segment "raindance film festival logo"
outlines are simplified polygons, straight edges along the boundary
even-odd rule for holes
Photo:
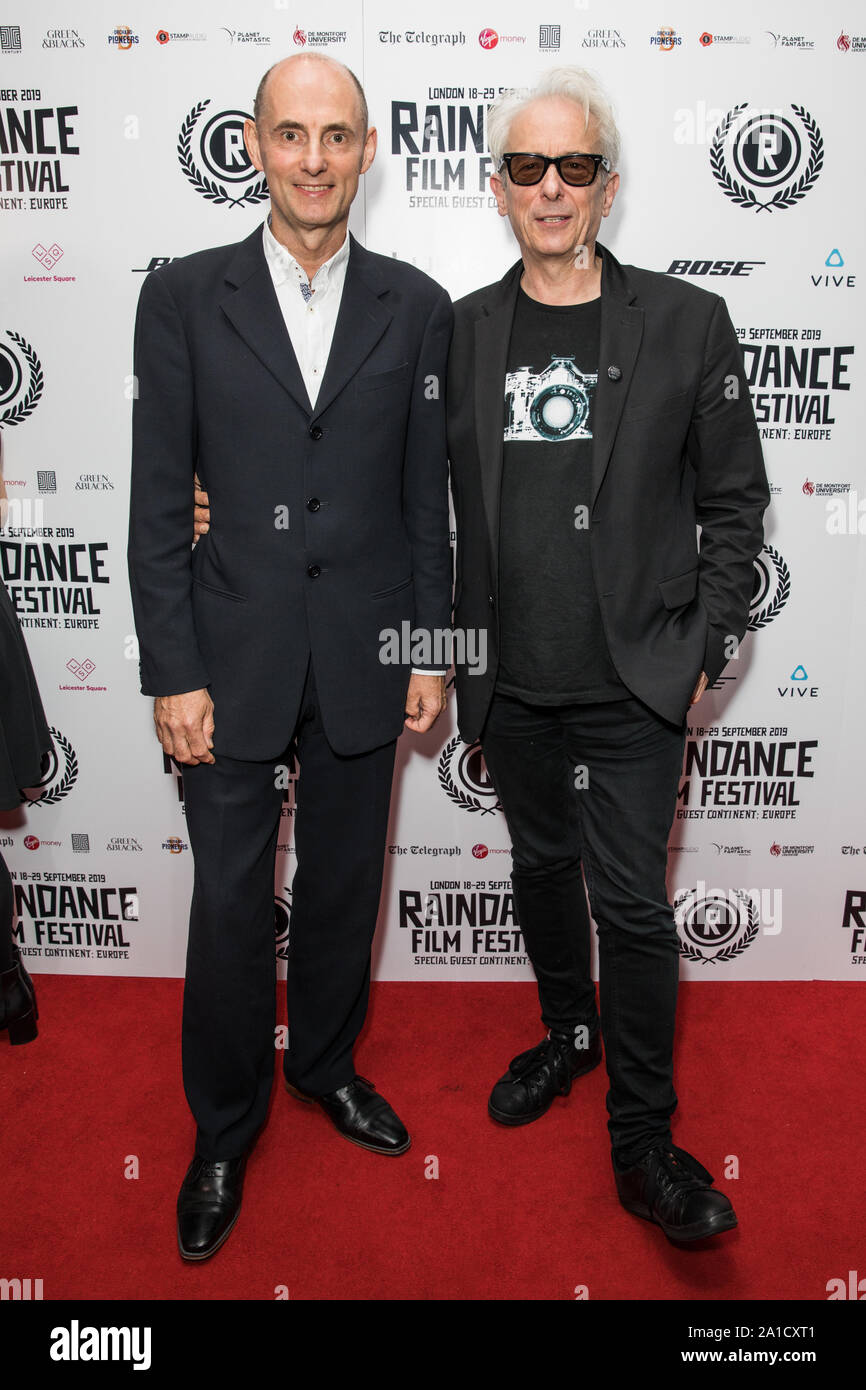
[[[444,748],[438,763],[438,776],[440,785],[451,800],[468,812],[480,812],[486,815],[502,808],[487,770],[479,742],[466,745],[459,736],[455,736]]]
[[[752,894],[737,889],[700,891],[705,887],[700,884],[697,889],[684,890],[675,896],[673,906],[675,919],[680,935],[680,952],[686,959],[705,964],[723,963],[733,959],[747,949],[758,934],[758,912]]]
[[[778,551],[772,545],[765,545],[754,562],[755,578],[747,630],[755,631],[768,625],[786,604],[790,595],[791,581],[788,566]]]
[[[0,338],[0,427],[17,425],[31,414],[42,396],[44,380],[41,364],[33,347],[20,335],[12,330],[7,329],[6,334],[14,346],[10,346]]]
[[[244,111],[228,109],[213,113],[206,112],[212,99],[205,99],[194,106],[181,125],[177,148],[178,159],[184,173],[199,194],[215,204],[236,207],[256,204],[266,200],[269,196],[265,177],[253,166],[244,144],[243,131],[245,121],[252,118]]]
[[[276,958],[288,961],[292,902],[292,889],[284,886],[280,893],[274,895],[275,927],[275,940]]]
[[[78,761],[77,756],[70,742],[53,726],[50,730],[54,746],[43,758],[44,769],[40,780],[25,790],[22,799],[22,805],[47,805],[54,804],[67,796],[75,785],[78,777]]]
[[[743,102],[728,112],[717,129],[710,150],[711,170],[724,193],[738,206],[756,211],[788,208],[803,198],[816,181],[823,165],[824,143],[816,122],[805,108],[792,103],[790,109],[796,120],[778,111],[756,109]]]

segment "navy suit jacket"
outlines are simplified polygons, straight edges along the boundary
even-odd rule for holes
[[[142,693],[160,697],[207,687],[215,703],[214,753],[261,760],[284,752],[297,718],[310,653],[325,730],[335,752],[352,755],[383,745],[401,733],[410,664],[382,664],[380,633],[406,622],[430,630],[449,627],[451,592],[444,389],[453,310],[445,290],[413,266],[367,251],[353,238],[331,351],[315,408],[311,407],[266,263],[260,225],[245,241],[183,257],[149,274],[141,290],[136,324],[129,570],[139,649]],[[210,494],[210,531],[191,549],[193,471]]]

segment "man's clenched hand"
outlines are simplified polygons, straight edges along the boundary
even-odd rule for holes
[[[200,690],[164,697],[157,697],[154,702],[154,721],[157,735],[165,752],[178,762],[193,765],[216,762],[212,752],[214,730],[213,703],[207,689]]]
[[[445,681],[444,676],[433,676],[413,673],[410,678],[405,707],[406,713],[405,726],[418,734],[428,731],[446,706]]]

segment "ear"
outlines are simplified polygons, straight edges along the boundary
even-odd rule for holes
[[[602,207],[602,214],[605,218],[609,215],[620,181],[620,177],[618,173],[613,173],[609,177],[605,186]]]
[[[503,181],[498,174],[492,174],[489,181],[491,190],[496,200],[498,212],[501,217],[507,217],[508,213],[506,197]]]
[[[368,131],[365,141],[363,156],[360,172],[362,174],[366,172],[372,164],[377,150],[377,132],[375,128],[371,127]]]
[[[253,165],[258,171],[263,172],[263,164],[259,144],[257,128],[254,121],[248,118],[244,122],[244,142],[249,156]]]

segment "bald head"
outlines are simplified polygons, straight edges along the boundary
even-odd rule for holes
[[[354,73],[345,65],[328,55],[315,53],[305,53],[291,56],[272,65],[262,76],[255,95],[253,110],[253,118],[258,126],[264,117],[268,102],[268,88],[273,78],[281,76],[291,77],[296,65],[312,64],[326,65],[337,73],[343,75],[353,88],[357,103],[362,136],[366,134],[368,127],[368,109],[363,88]]]

